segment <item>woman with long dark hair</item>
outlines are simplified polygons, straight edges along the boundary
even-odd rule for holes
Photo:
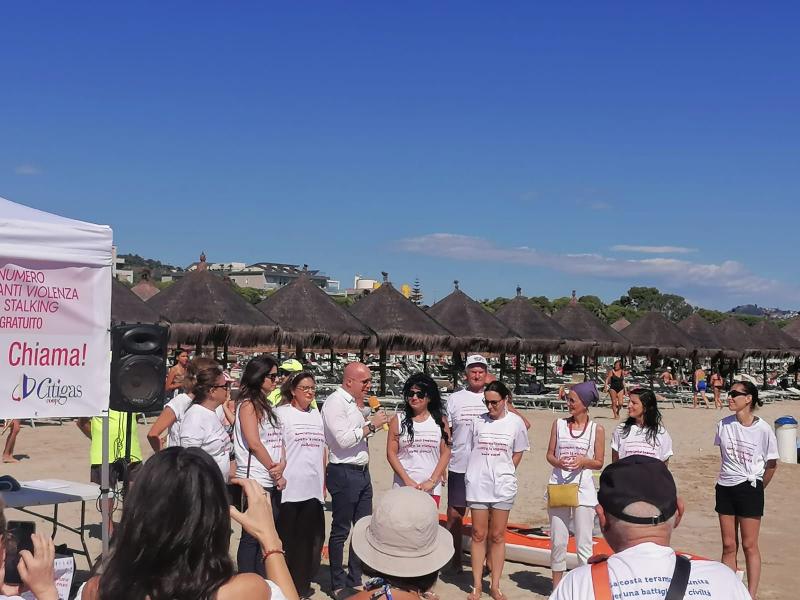
[[[242,373],[237,400],[234,434],[234,446],[237,478],[254,479],[270,496],[274,513],[278,517],[281,498],[281,491],[285,485],[283,471],[286,465],[280,426],[267,395],[273,391],[278,372],[276,359],[269,355],[261,355],[249,360]],[[259,557],[260,551],[257,540],[243,531],[237,554],[237,564],[240,572],[254,572],[263,575],[263,564]]]
[[[126,499],[120,524],[116,528],[109,555],[104,563],[102,575],[92,578],[79,592],[77,600],[172,600],[182,598],[204,600],[267,600],[284,596],[289,600],[298,598],[286,565],[280,540],[275,529],[268,499],[253,481],[233,480],[243,487],[248,499],[248,509],[244,514],[229,506],[226,485],[215,464],[208,454],[198,449],[174,447],[158,453],[148,460]],[[259,541],[264,550],[264,562],[269,581],[251,574],[236,574],[229,552],[231,517]]]
[[[516,497],[518,489],[516,470],[525,451],[529,450],[530,446],[526,427],[522,419],[506,408],[512,394],[502,382],[494,381],[485,386],[484,401],[488,411],[473,421],[469,458],[465,478],[467,503],[472,517],[471,563],[473,578],[473,587],[467,599],[478,600],[482,593],[483,568],[487,558],[491,567],[491,580],[489,594],[493,600],[505,600],[505,596],[499,588],[505,557],[505,536],[508,517]]]
[[[654,457],[666,463],[673,454],[671,437],[662,423],[662,418],[657,403],[656,396],[653,391],[645,388],[637,388],[630,392],[627,409],[629,415],[625,422],[616,427],[612,435],[612,463],[629,455],[642,455]]]
[[[605,382],[605,391],[609,393],[611,401],[611,407],[614,420],[619,418],[619,414],[624,402],[624,396],[625,388],[623,364],[621,360],[615,360],[612,369],[607,372],[607,376]]]
[[[192,404],[185,413],[180,426],[180,446],[185,448],[198,447],[205,451],[214,459],[225,481],[229,480],[231,467],[230,463],[231,443],[227,428],[224,424],[224,414],[221,419],[219,412],[222,406],[230,398],[230,383],[225,377],[221,366],[215,361],[208,361],[195,373],[192,389],[193,395]]]
[[[441,495],[442,479],[451,455],[449,426],[443,414],[443,405],[437,384],[428,374],[416,373],[410,376],[405,383],[403,393],[404,398],[403,413],[399,412],[389,425],[389,435],[387,441],[387,459],[394,472],[394,487],[410,486],[430,494],[439,507]]]
[[[746,566],[748,591],[752,597],[756,598],[761,569],[761,557],[758,542],[761,520],[764,510],[764,490],[769,484],[777,468],[778,453],[776,436],[769,424],[754,414],[754,410],[763,404],[756,386],[748,381],[738,381],[733,384],[728,394],[728,407],[734,414],[724,418],[718,424],[714,444],[720,448],[721,466],[716,486],[716,512],[718,513],[723,547],[721,561],[736,572],[740,531]]]
[[[325,531],[324,499],[326,450],[322,418],[318,410],[312,406],[315,397],[316,385],[314,376],[310,372],[302,371],[286,379],[281,387],[281,405],[276,408],[275,412],[280,422],[286,455],[286,467],[284,471],[286,485],[281,494],[281,505],[276,525],[286,552],[286,559],[296,587],[301,597],[307,598],[312,595],[311,581],[319,568]]]

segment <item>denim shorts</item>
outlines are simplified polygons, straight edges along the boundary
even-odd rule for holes
[[[468,507],[472,510],[487,510],[491,509],[500,510],[511,510],[513,506],[513,502],[488,502],[484,503],[480,502],[467,502]]]

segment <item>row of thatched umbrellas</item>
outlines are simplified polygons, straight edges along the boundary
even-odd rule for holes
[[[169,322],[172,343],[223,346],[227,360],[227,345],[243,347],[273,345],[294,347],[299,355],[303,349],[325,349],[334,359],[334,350],[379,351],[381,370],[381,392],[385,391],[385,367],[388,351],[422,352],[426,366],[428,352],[452,352],[456,364],[462,351],[500,352],[502,372],[507,354],[517,354],[516,380],[519,384],[520,354],[556,354],[589,356],[632,355],[648,356],[653,364],[657,358],[676,357],[740,358],[746,355],[764,357],[800,355],[800,321],[782,331],[765,320],[752,328],[732,317],[715,326],[695,314],[675,325],[659,313],[649,312],[619,333],[574,300],[550,317],[532,305],[517,288],[517,296],[493,314],[458,288],[458,281],[452,293],[425,311],[409,300],[390,283],[386,274],[382,285],[347,309],[337,303],[304,274],[255,306],[243,299],[226,280],[206,270],[202,260],[199,267],[144,302],[126,287],[115,280],[112,297],[112,323]]]

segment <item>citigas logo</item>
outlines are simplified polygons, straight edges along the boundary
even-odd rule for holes
[[[65,383],[59,378],[54,381],[51,377],[46,377],[39,379],[23,374],[18,383],[13,390],[11,395],[11,399],[17,402],[21,402],[30,398],[34,397],[47,403],[52,404],[65,405],[69,399],[82,398],[82,387],[79,385],[71,385]]]

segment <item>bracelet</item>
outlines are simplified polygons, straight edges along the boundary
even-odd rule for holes
[[[263,554],[263,558],[265,559],[269,557],[270,555],[275,554],[281,554],[285,556],[285,551],[282,549],[273,549],[271,550],[267,550],[262,552]]]

